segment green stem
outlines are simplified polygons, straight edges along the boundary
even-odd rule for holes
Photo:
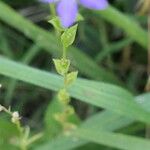
[[[67,83],[66,85],[67,78],[67,74],[65,74],[64,77],[64,88],[67,89]]]
[[[56,16],[55,5],[54,4],[50,4],[50,6],[51,16],[54,17]]]
[[[24,145],[23,145],[19,148],[22,150],[27,150],[27,147]]]
[[[67,50],[64,46],[63,48],[63,55],[62,57],[65,61],[67,57]],[[67,73],[69,72],[66,72],[64,76],[64,88],[67,89],[67,83],[66,85],[67,77]]]
[[[23,135],[22,131],[23,133],[22,128],[19,121],[16,123],[16,125],[18,130],[20,134],[21,137]]]
[[[148,42],[149,40],[148,45],[148,75],[150,75],[150,12],[149,10],[148,17]]]
[[[23,150],[27,150],[27,145],[25,139],[22,137],[24,137],[23,128],[22,128],[19,120],[16,124],[18,130],[20,134],[20,149]]]
[[[8,108],[7,110],[4,106],[3,108],[3,111],[10,115],[12,115],[12,114]]]
[[[33,143],[39,139],[43,136],[43,133],[40,133],[35,135],[29,139],[27,145],[29,145]]]
[[[66,52],[67,50],[64,46],[63,48],[63,56],[62,56],[65,61],[66,58]]]
[[[52,19],[53,18],[57,16],[55,6],[55,4],[50,4],[50,10]],[[55,34],[58,38],[60,35],[60,31],[56,30],[55,29]]]

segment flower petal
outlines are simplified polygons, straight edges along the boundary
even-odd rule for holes
[[[108,4],[107,0],[80,0],[80,2],[83,6],[91,9],[102,10],[106,8],[107,8]]]
[[[77,14],[77,4],[76,0],[60,0],[62,1],[58,2],[57,9],[58,16],[60,17],[61,22],[63,26],[64,27],[68,27],[72,25],[75,21]]]

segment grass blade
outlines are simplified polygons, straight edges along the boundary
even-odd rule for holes
[[[123,89],[119,87],[112,85],[99,82],[91,81],[82,79],[78,79],[76,83],[74,84],[70,90],[70,92],[71,96],[78,99],[90,104],[110,110],[119,114],[122,115],[147,123],[150,123],[150,119],[149,117],[150,113],[142,108],[139,104],[135,102],[134,98],[130,93]],[[19,64],[9,60],[2,57],[0,57],[0,74],[26,82],[42,87],[55,91],[59,90],[62,86],[62,78],[54,74],[43,71]]]

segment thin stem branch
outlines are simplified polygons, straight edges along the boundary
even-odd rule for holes
[[[150,77],[150,12],[149,10],[148,17],[148,74]]]

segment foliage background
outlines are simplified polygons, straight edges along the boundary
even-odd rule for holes
[[[78,80],[70,90],[73,99],[71,103],[75,108],[78,117],[72,120],[76,123],[80,124],[80,128],[69,137],[61,135],[61,128],[52,116],[61,109],[57,103],[54,91],[56,91],[61,87],[62,79],[55,74],[52,58],[60,57],[61,52],[59,43],[54,35],[54,31],[52,26],[46,21],[50,18],[48,5],[42,4],[35,0],[2,0],[0,3],[0,62],[0,81],[3,86],[0,95],[0,103],[6,106],[10,106],[21,113],[22,119],[22,123],[31,127],[33,133],[43,132],[44,136],[41,140],[35,143],[31,149],[48,150],[54,149],[59,150],[67,150],[72,149],[83,150],[104,149],[102,150],[121,149],[132,149],[140,150],[144,148],[150,150],[150,142],[145,137],[149,138],[149,129],[148,124],[150,123],[149,104],[150,94],[143,94],[149,91],[148,78],[148,49],[147,24],[148,14],[140,14],[140,6],[136,0],[109,0],[111,5],[107,10],[100,12],[96,12],[81,8],[80,11],[84,17],[84,21],[80,22],[77,37],[74,46],[69,49],[69,57],[72,62],[72,70],[79,69],[79,76],[83,78]],[[16,149],[16,147],[11,145],[11,141],[17,133],[16,129],[10,122],[7,116],[2,113],[0,120],[0,150]],[[24,65],[23,64],[29,65],[30,68]],[[41,70],[33,69],[37,68]]]

